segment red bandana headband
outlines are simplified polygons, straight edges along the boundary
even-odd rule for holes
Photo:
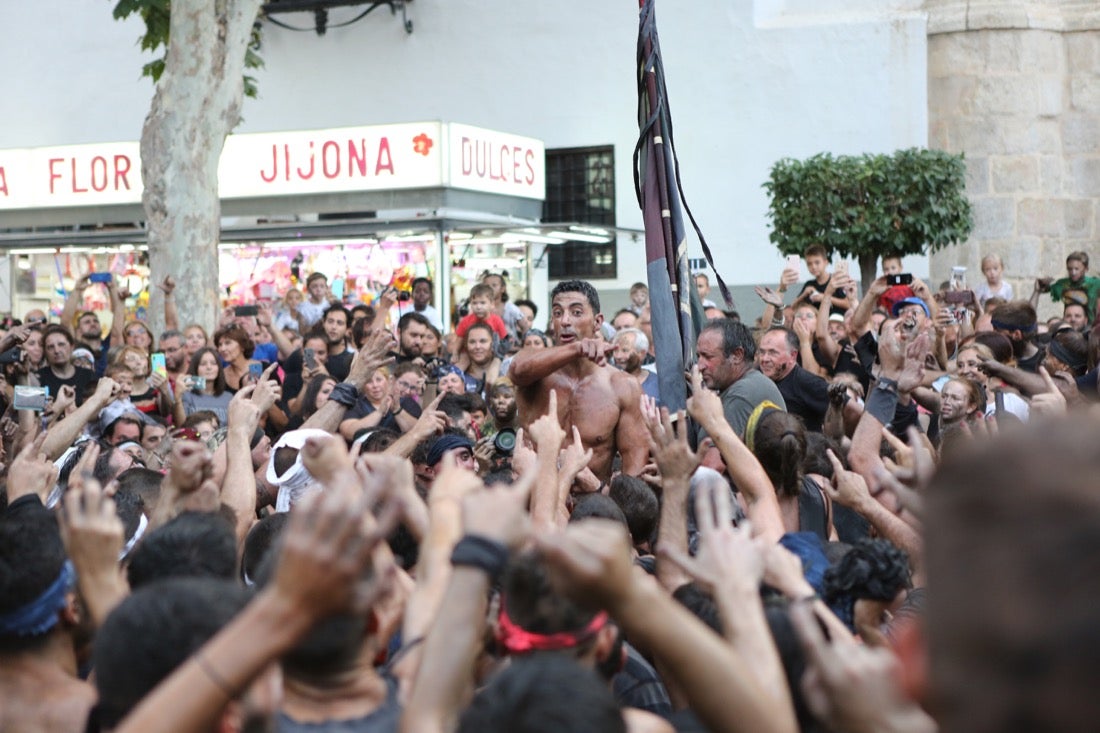
[[[502,600],[498,621],[497,639],[504,650],[511,654],[520,654],[535,651],[555,651],[573,648],[592,638],[605,626],[609,617],[605,611],[600,611],[580,632],[562,632],[551,634],[542,634],[528,631],[515,624],[508,615]]]

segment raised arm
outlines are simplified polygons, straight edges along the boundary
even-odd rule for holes
[[[529,425],[528,434],[536,448],[536,476],[531,495],[531,520],[536,531],[550,531],[568,522],[568,511],[558,482],[558,457],[566,434],[559,423],[557,390],[550,390],[547,412]]]
[[[688,401],[688,410],[694,420],[705,429],[719,450],[731,479],[746,500],[748,514],[753,523],[754,533],[763,538],[767,542],[776,542],[785,532],[774,487],[760,463],[725,420],[720,398],[704,386],[697,367],[692,370],[693,397]]]
[[[859,303],[852,318],[850,329],[853,340],[860,338],[871,329],[871,317],[879,298],[888,288],[885,276],[873,281],[867,292]]]
[[[363,349],[357,352],[352,362],[348,376],[342,384],[347,384],[358,394],[377,369],[393,359],[388,355],[394,344],[394,338],[388,331],[382,330],[371,334]],[[330,399],[303,424],[301,428],[314,428],[336,433],[345,414],[352,405],[344,405],[334,399]]]
[[[814,336],[820,352],[830,366],[835,365],[840,351],[840,347],[836,340],[829,334],[828,326],[831,310],[828,304],[824,301],[819,305]],[[827,284],[825,294],[829,299],[838,287],[845,284],[843,275],[834,275]]]
[[[165,330],[179,330],[179,324],[178,311],[174,294],[176,284],[169,274],[158,286],[164,294],[164,316]]]
[[[750,665],[755,661],[746,659],[673,599],[631,562],[630,543],[625,528],[609,520],[591,519],[571,525],[556,535],[536,538],[556,586],[577,602],[607,609],[632,642],[658,659],[662,670],[688,698],[689,704],[708,730],[753,733],[793,733],[798,730],[792,707],[762,688]]]
[[[244,541],[256,517],[256,481],[251,458],[251,440],[263,414],[277,401],[280,391],[278,383],[270,377],[275,365],[270,365],[262,376],[259,384],[246,386],[235,394],[228,407],[228,433],[226,441],[226,468],[221,487],[222,501],[232,509],[236,518],[235,528],[239,546],[243,546]]]
[[[276,345],[281,360],[286,360],[296,349],[281,331],[273,326],[273,318],[270,306],[265,303],[259,305],[256,318],[259,325],[262,328],[270,335],[272,342]]]
[[[66,327],[71,332],[75,334],[74,322],[77,316],[78,311],[83,303],[84,295],[90,281],[88,275],[85,275],[76,281],[73,288],[69,292],[66,298],[60,317],[60,324]]]
[[[98,380],[94,394],[72,413],[52,426],[46,434],[43,450],[52,460],[58,459],[75,441],[81,434],[87,424],[96,419],[100,411],[112,401],[118,392],[118,384],[109,378],[103,377]]]
[[[371,602],[380,595],[391,568],[375,566],[369,577],[366,571],[372,566],[371,551],[385,538],[388,528],[368,526],[360,519],[367,510],[362,497],[346,492],[325,491],[293,512],[281,546],[274,580],[240,614],[160,684],[114,729],[116,733],[201,733],[218,728],[217,720],[236,692],[245,690],[270,664],[295,645],[321,619],[337,613],[366,613]]]
[[[516,549],[528,538],[528,523],[525,508],[532,476],[528,474],[508,489],[486,490],[480,487],[468,492],[462,502],[462,530],[465,536],[450,558],[453,565],[442,601],[446,612],[438,615],[424,644],[423,655],[409,699],[402,716],[400,730],[404,733],[440,733],[455,729],[462,706],[472,692],[474,683],[473,668],[483,644],[483,630],[490,588],[503,570],[510,551]],[[437,481],[469,481],[467,477],[454,477],[449,474],[461,470],[448,459]],[[470,562],[471,553],[460,551],[464,542],[479,549],[482,562]],[[493,558],[492,566],[483,561],[488,555]]]
[[[688,550],[687,503],[690,490],[690,479],[699,464],[699,456],[690,449],[687,438],[686,421],[678,419],[679,433],[675,430],[667,410],[663,409],[658,413],[652,398],[644,397],[641,409],[650,435],[647,443],[654,457],[661,474],[662,496],[659,521],[657,546],[686,554]],[[657,555],[656,576],[661,585],[670,593],[691,579],[683,569],[670,560],[670,555],[661,553]]]
[[[523,349],[514,356],[510,366],[508,376],[517,387],[527,387],[541,380],[552,373],[586,356],[586,348],[591,350],[601,343],[593,339],[587,339],[545,349]],[[608,346],[604,351],[610,351],[613,347]]]
[[[111,303],[112,317],[112,321],[110,335],[110,341],[112,345],[116,345],[123,344],[125,339],[124,331],[126,315],[125,304],[116,281],[113,279],[106,284]]]

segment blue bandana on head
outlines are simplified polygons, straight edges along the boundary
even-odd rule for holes
[[[473,450],[473,444],[468,438],[450,433],[446,433],[437,439],[429,450],[426,460],[427,466],[433,466],[437,465],[445,453],[451,450],[464,447]]]
[[[72,589],[75,579],[75,574],[71,562],[66,560],[62,567],[58,578],[34,600],[23,606],[0,615],[0,636],[13,636],[23,638],[45,634],[58,623],[58,612],[66,606],[66,594]]]

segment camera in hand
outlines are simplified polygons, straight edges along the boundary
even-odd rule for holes
[[[206,385],[206,378],[199,376],[190,376],[187,381],[188,386],[192,389],[201,391],[205,389]]]
[[[23,355],[23,350],[17,346],[0,354],[0,364],[12,364],[22,361]]]
[[[234,317],[243,317],[256,316],[258,313],[258,307],[255,305],[243,305],[234,307]]]
[[[411,291],[405,290],[397,290],[397,300],[401,302],[406,302],[411,300],[412,296]]]
[[[909,273],[899,273],[901,274],[886,275],[887,286],[907,285],[911,285],[913,281],[913,276]]]
[[[425,362],[425,370],[431,379],[437,380],[447,372],[447,367],[451,365],[444,359],[438,357],[434,357]]]
[[[504,455],[511,455],[515,447],[516,441],[516,430],[509,428],[503,428],[495,436],[493,442],[494,448],[497,453]]]
[[[943,300],[945,304],[953,305],[970,306],[975,303],[975,293],[971,290],[948,290],[943,293]]]

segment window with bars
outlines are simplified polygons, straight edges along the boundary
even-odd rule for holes
[[[546,150],[546,196],[542,221],[552,223],[572,223],[615,226],[615,183],[613,146]],[[569,241],[562,245],[550,246],[548,255],[549,277],[553,279],[577,278],[600,279],[614,279],[617,275],[615,243],[596,243]]]

